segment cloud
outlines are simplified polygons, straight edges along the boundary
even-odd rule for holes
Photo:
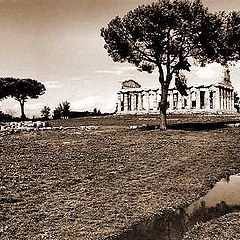
[[[75,77],[71,77],[70,80],[73,81],[77,81],[82,79],[82,77],[80,76],[73,76]]]
[[[218,81],[222,78],[223,74],[223,70],[224,70],[222,66],[218,64],[214,63],[212,64],[210,64],[205,67],[201,68],[202,67],[198,68],[198,69],[195,74],[200,80],[204,80],[208,81],[210,80],[214,81],[214,80]]]
[[[98,70],[96,71],[95,72],[95,73],[100,74],[110,74],[117,75],[121,75],[125,72],[122,70]]]
[[[123,66],[121,67],[114,67],[113,70],[98,70],[94,71],[95,73],[100,74],[108,74],[119,75],[117,76],[123,75],[130,72],[134,71],[135,72],[137,71],[136,67],[132,66]]]
[[[206,85],[215,84],[222,81],[224,68],[219,64],[215,63],[211,63],[213,64],[209,64],[204,67],[200,67],[192,64],[191,71],[192,72],[189,72],[185,71],[184,73],[188,79],[188,84],[189,86]]]
[[[127,71],[136,71],[136,67],[134,66],[123,66],[121,67],[115,67],[115,69]]]
[[[30,103],[32,102],[30,101],[28,101],[25,105],[25,107],[29,110],[33,110],[42,108],[42,107],[47,104],[45,104],[41,102]]]
[[[71,103],[71,110],[76,111],[91,111],[95,108],[100,109],[102,113],[103,112],[113,112],[115,109],[117,100],[115,95],[111,95],[113,96],[103,97],[105,98],[98,96],[91,96],[84,98],[80,98],[76,100]]]
[[[15,100],[11,98],[6,98],[8,99],[5,99],[1,101],[0,102],[1,111],[5,112],[6,113],[10,114],[14,116],[18,116],[20,111],[20,106],[19,102],[18,102]]]
[[[56,81],[46,81],[44,84],[47,89],[57,89],[61,88],[61,86],[60,82]]]

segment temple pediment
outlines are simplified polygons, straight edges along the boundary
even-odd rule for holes
[[[126,80],[122,82],[122,89],[133,88],[141,88],[141,85],[135,81],[131,79],[130,80]]]

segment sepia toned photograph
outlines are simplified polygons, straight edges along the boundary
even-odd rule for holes
[[[0,0],[0,240],[240,240],[240,0]]]

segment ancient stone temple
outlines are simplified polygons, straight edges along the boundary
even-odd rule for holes
[[[236,111],[234,108],[234,98],[233,87],[231,83],[230,78],[229,70],[225,70],[223,78],[219,83],[205,86],[203,85],[195,87],[187,87],[187,96],[182,96],[176,88],[169,89],[168,96],[168,106],[167,112],[170,113],[232,113]],[[160,108],[161,90],[160,88],[143,89],[136,81],[132,80],[127,80],[122,83],[122,89],[118,93],[117,114],[145,114],[147,113],[152,114],[159,113]]]

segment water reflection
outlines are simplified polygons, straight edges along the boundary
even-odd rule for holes
[[[204,201],[206,206],[209,207],[214,207],[218,202],[219,204],[222,200],[223,201],[228,205],[233,205],[240,204],[240,174],[238,174],[223,179],[217,183],[216,184],[205,196],[194,203],[188,207],[188,212],[192,207],[196,206],[201,205],[201,202]]]
[[[204,222],[219,217],[228,213],[240,210],[240,173],[223,179],[216,184],[206,195],[184,209],[180,209],[176,212],[167,212],[164,214],[159,215],[157,214],[150,219],[135,225],[129,230],[118,236],[113,236],[106,239],[123,240],[181,240],[184,233],[192,227],[198,222]]]

